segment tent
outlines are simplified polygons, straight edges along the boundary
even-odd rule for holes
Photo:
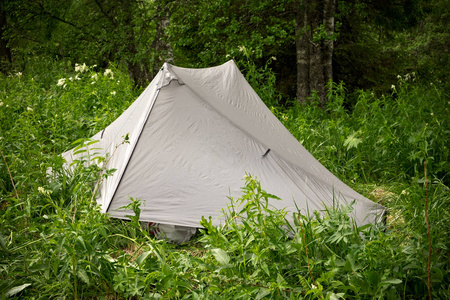
[[[130,203],[130,197],[143,200],[140,220],[160,224],[167,234],[175,232],[173,239],[178,242],[186,240],[193,231],[189,228],[198,228],[202,216],[212,216],[214,224],[220,224],[222,211],[229,201],[228,196],[239,198],[245,173],[255,175],[268,193],[276,195],[283,200],[270,203],[277,208],[285,208],[289,211],[297,211],[296,205],[304,212],[324,209],[324,205],[342,204],[355,201],[353,216],[358,225],[380,221],[385,209],[356,192],[337,178],[314,158],[290,133],[265,105],[240,72],[233,60],[219,66],[201,69],[180,68],[166,63],[146,89],[131,106],[110,125],[91,138],[100,141],[90,147],[103,149],[104,154],[109,153],[107,169],[117,169],[112,175],[102,182],[97,199],[102,211],[114,217],[125,219],[131,212],[120,208]],[[62,155],[69,164],[78,156],[71,150]],[[125,135],[129,141],[123,144]]]

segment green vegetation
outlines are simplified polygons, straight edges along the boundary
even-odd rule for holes
[[[449,91],[450,7],[446,0],[372,0],[318,1],[142,0],[43,0],[35,1],[3,0],[0,4],[0,299],[231,299],[425,299],[431,294],[434,299],[450,299],[450,229],[450,95]],[[140,199],[129,199],[134,214],[127,223],[99,213],[92,187],[111,173],[85,162],[106,159],[93,153],[76,163],[72,172],[65,171],[59,154],[84,142],[119,116],[137,97],[165,61],[186,67],[205,67],[219,64],[233,58],[249,82],[270,109],[300,142],[328,169],[363,195],[386,206],[389,212],[385,225],[357,227],[347,216],[352,206],[329,208],[325,215],[297,213],[293,225],[285,221],[286,212],[272,209],[266,201],[277,196],[264,192],[264,184],[250,174],[244,179],[241,199],[231,199],[224,211],[226,222],[219,228],[212,227],[207,215],[200,223],[204,228],[189,244],[178,246],[155,240],[139,225]]]
[[[450,227],[449,204],[449,109],[448,94],[439,84],[425,85],[412,74],[400,76],[389,94],[377,98],[372,92],[360,91],[355,95],[347,94],[344,84],[332,85],[325,111],[313,103],[278,106],[279,95],[274,89],[274,76],[269,67],[257,68],[248,60],[239,62],[248,79],[287,128],[329,169],[362,193],[389,208],[387,225],[357,227],[347,216],[352,207],[330,208],[324,216],[297,214],[295,225],[285,222],[285,212],[272,209],[266,199],[277,197],[264,192],[264,183],[250,176],[245,178],[242,197],[230,200],[229,208],[225,208],[226,223],[218,228],[212,227],[207,215],[200,223],[205,228],[189,245],[177,246],[154,240],[139,224],[139,200],[129,200],[136,216],[130,216],[131,222],[112,220],[100,213],[93,199],[92,187],[98,180],[95,166],[85,168],[81,160],[71,175],[63,171],[59,154],[75,145],[70,142],[92,135],[116,118],[138,95],[127,75],[113,66],[105,70],[94,66],[76,65],[75,69],[58,62],[35,60],[33,72],[3,76],[0,80],[1,149],[3,154],[0,164],[1,205],[0,230],[0,292],[3,297],[39,299],[60,298],[150,299],[159,298],[227,299],[234,297],[257,299],[267,298],[320,299],[424,298],[427,294],[427,277],[428,242],[424,211],[425,200],[429,199],[428,212],[432,247],[430,275],[433,297],[441,300],[449,297],[449,278],[448,236]],[[348,107],[348,97],[356,97],[354,106]],[[46,171],[53,167],[54,176],[49,178]],[[94,155],[88,159],[100,159]]]

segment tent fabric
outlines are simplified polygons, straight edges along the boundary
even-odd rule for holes
[[[272,201],[271,205],[293,212],[300,208],[302,212],[322,210],[327,206],[355,201],[353,216],[358,225],[378,222],[384,212],[384,207],[369,200],[346,185],[324,167],[299,143],[265,105],[240,72],[232,60],[220,66],[202,69],[181,68],[166,63],[151,83],[133,104],[109,126],[92,137],[100,141],[91,147],[103,148],[103,154],[109,154],[106,167],[110,169],[117,169],[114,174],[103,181],[97,198],[102,210],[117,218],[126,218],[131,212],[119,208],[128,205],[131,197],[145,201],[141,208],[141,220],[168,225],[193,228],[198,227],[202,216],[212,216],[215,225],[221,224],[221,209],[226,208],[230,196],[236,198],[240,197],[244,174],[254,174],[268,193],[276,195],[283,201]],[[72,150],[62,154],[68,163],[77,158]],[[129,143],[123,143],[126,134],[129,138]]]

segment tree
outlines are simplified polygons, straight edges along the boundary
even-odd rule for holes
[[[174,60],[177,65],[189,67],[204,67],[220,64],[233,58],[245,75],[256,74],[256,70],[264,70],[260,75],[254,76],[254,82],[262,83],[267,80],[272,70],[277,75],[276,82],[271,81],[270,86],[274,85],[289,99],[295,96],[295,55],[294,12],[292,0],[269,1],[251,0],[246,1],[226,0],[214,0],[210,1],[198,0],[187,0],[177,2],[181,4],[173,11],[169,30],[170,42],[174,49]]]
[[[8,40],[6,36],[5,32],[7,28],[7,17],[6,12],[1,4],[0,5],[0,71],[5,74],[6,74],[12,62],[12,55],[11,50],[8,44]]]
[[[390,90],[391,84],[397,80],[397,75],[412,72],[409,66],[411,61],[408,57],[410,51],[407,47],[401,46],[402,40],[409,41],[414,38],[411,31],[419,22],[423,18],[420,0],[396,0],[392,1],[378,0],[346,0],[339,2],[336,8],[336,19],[340,25],[339,34],[334,46],[333,68],[335,75],[335,81],[344,81],[350,91],[361,89],[370,89],[382,93]]]
[[[251,53],[255,62],[263,65],[266,60],[273,56],[277,57],[286,54],[291,55],[289,51],[294,46],[296,56],[292,60],[297,66],[297,101],[306,102],[315,91],[319,97],[322,105],[325,100],[325,87],[327,82],[333,78],[332,64],[333,50],[333,41],[336,37],[334,21],[336,0],[316,1],[308,0],[262,1],[250,0],[244,2],[240,1],[220,0],[210,1],[198,0],[196,1],[186,1],[190,3],[175,13],[172,29],[177,39],[174,43],[178,55],[187,59],[190,64],[195,61],[208,64],[226,59],[227,55],[238,60],[243,58],[243,49],[247,49],[246,54]]]
[[[412,33],[408,36],[404,34],[401,36],[405,42],[402,45],[407,53],[407,58],[409,63],[409,69],[416,70],[422,77],[426,77],[434,83],[439,82],[448,85],[450,77],[447,67],[450,63],[450,7],[447,0],[435,0],[426,3],[421,7],[423,15],[418,21],[418,25],[412,29]]]
[[[296,37],[297,77],[297,100],[304,103],[308,100],[312,93],[316,92],[322,106],[325,102],[325,88],[328,82],[333,80],[332,60],[334,47],[333,42],[335,38],[335,0],[326,0],[322,2],[318,2],[309,0],[303,0],[296,3],[295,33]]]
[[[290,97],[304,103],[316,98],[323,107],[326,101],[327,84],[330,80],[343,81],[352,89],[390,86],[396,75],[415,68],[435,74],[434,67],[448,61],[448,32],[447,28],[448,8],[444,0],[430,0],[426,5],[420,0],[319,0],[249,0],[245,1],[231,0],[76,0],[59,1],[55,0],[3,0],[0,5],[0,31],[2,38],[0,43],[2,71],[13,62],[19,65],[21,57],[25,58],[31,55],[42,55],[71,62],[95,64],[105,67],[112,61],[125,66],[136,85],[143,86],[154,76],[163,62],[172,61],[181,66],[200,67],[217,65],[233,57],[242,68],[250,62],[263,69],[268,61],[272,61],[270,68],[277,74],[277,87]],[[411,40],[411,29],[416,29],[413,46],[406,43]],[[407,42],[399,46],[399,37]],[[427,22],[420,22],[425,15]],[[428,62],[434,65],[427,69]]]
[[[69,60],[73,63],[78,62],[85,62],[105,66],[112,61],[122,62],[127,68],[131,77],[137,86],[143,86],[151,80],[163,62],[167,60],[167,53],[170,57],[170,46],[165,42],[164,31],[168,14],[165,8],[168,0],[154,1],[124,0],[71,0],[67,1],[45,0],[33,0],[27,1],[11,0],[5,5],[8,16],[8,34],[2,37],[9,39],[12,46],[16,49],[40,55],[46,55]]]

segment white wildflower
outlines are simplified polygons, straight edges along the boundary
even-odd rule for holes
[[[317,289],[317,286],[313,284],[311,284],[311,288],[313,289]]]
[[[106,76],[112,78],[113,78],[113,74],[114,75],[111,69],[105,69],[104,76]]]
[[[3,106],[5,104],[2,102],[0,102],[0,106]]]
[[[238,46],[239,51],[242,52],[245,50],[245,46]]]
[[[95,74],[91,76],[92,79],[96,81],[97,79],[98,81],[98,75],[96,72]]]
[[[404,195],[406,195],[406,190],[402,190],[401,194]]]
[[[114,96],[116,95],[116,91],[112,91],[110,94]]]
[[[396,86],[395,88],[395,85],[391,85],[391,89],[395,90]]]
[[[397,75],[397,79],[401,79],[403,77],[401,75]]]
[[[77,64],[75,64],[75,72],[84,73],[82,72],[88,71],[89,68],[88,67],[84,62],[83,65]]]
[[[58,86],[64,86],[65,84],[66,78],[62,78],[58,80],[57,85]]]
[[[273,61],[277,60],[275,56],[270,57],[273,59],[271,60],[275,60]]]
[[[22,76],[22,72],[18,72],[17,71],[16,76],[21,77]]]
[[[42,187],[38,187],[38,192],[44,195],[45,195],[49,196],[52,192],[51,190],[47,190]]]
[[[81,80],[81,79],[78,75],[77,73],[74,78],[76,80]]]
[[[27,107],[27,111],[32,111],[34,110],[30,107]]]
[[[429,114],[432,116],[435,114],[433,113]]]
[[[73,81],[73,77],[69,77],[69,81]]]

